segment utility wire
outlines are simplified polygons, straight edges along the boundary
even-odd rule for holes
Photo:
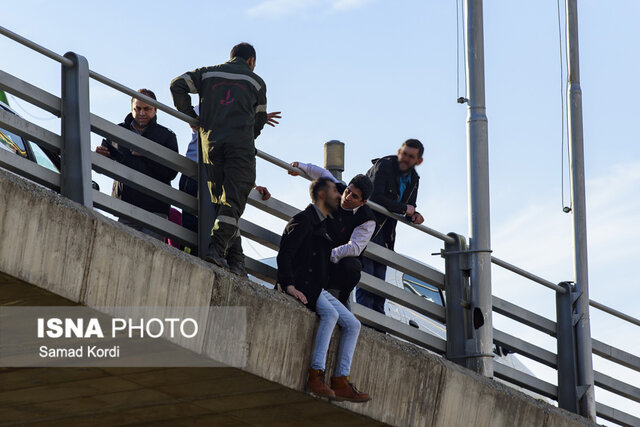
[[[464,36],[464,16],[461,16],[461,9],[460,4],[463,0],[456,0],[456,75],[457,79],[456,84],[457,102],[461,104],[465,103],[467,101],[466,97],[461,95],[460,86],[460,48],[461,44],[460,39],[461,27],[460,23],[462,20],[462,31]],[[466,95],[467,91],[466,70],[464,76],[464,95]],[[465,71],[466,69],[466,58],[465,60]]]
[[[557,0],[557,15],[558,21],[560,72],[560,91],[561,113],[561,198],[562,208],[565,213],[568,213],[572,211],[571,200],[569,206],[565,205],[564,195],[565,197],[564,182],[564,156],[565,134],[565,128],[568,134],[568,125],[564,126],[567,119],[566,114],[566,101],[565,103],[566,86],[569,77],[565,78],[564,63],[566,57],[563,53],[563,44],[566,48],[566,40],[564,40],[563,35],[567,31],[563,31],[560,0]],[[567,162],[569,162],[569,157],[568,136],[567,134]]]
[[[48,121],[53,120],[59,118],[53,115],[49,117],[43,118],[45,117],[38,117],[34,115],[29,112],[19,103],[17,98],[13,95],[9,94],[11,98],[14,105],[17,105],[22,112],[33,119],[44,121]]]

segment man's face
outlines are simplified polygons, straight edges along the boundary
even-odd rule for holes
[[[139,100],[135,99],[132,104],[132,114],[135,121],[138,127],[142,128],[147,126],[150,121],[156,116],[156,108]]]
[[[340,204],[341,196],[336,187],[335,183],[329,181],[328,186],[325,195],[325,206],[332,212],[336,210]]]
[[[342,195],[340,204],[343,209],[348,210],[352,210],[363,205],[366,201],[362,199],[362,194],[360,189],[356,187],[351,183],[344,191]]]
[[[401,172],[407,172],[417,165],[421,164],[423,159],[419,155],[419,149],[411,147],[405,145],[401,147],[398,151],[398,165]]]

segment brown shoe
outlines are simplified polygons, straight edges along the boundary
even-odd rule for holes
[[[326,385],[325,380],[325,372],[321,370],[309,369],[309,377],[307,386],[310,392],[319,397],[327,397],[332,398],[336,396],[333,390]]]
[[[364,402],[368,401],[372,398],[369,394],[358,391],[354,385],[349,382],[349,376],[343,376],[339,377],[331,377],[331,388],[335,394],[335,398],[332,400],[344,400],[354,402]]]

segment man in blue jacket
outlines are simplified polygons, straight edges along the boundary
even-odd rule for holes
[[[409,139],[402,144],[396,155],[392,155],[372,160],[373,165],[367,173],[373,184],[373,190],[370,200],[382,206],[391,212],[403,215],[415,224],[421,224],[424,220],[421,214],[416,211],[416,202],[419,183],[419,176],[414,168],[423,162],[424,145],[417,139]],[[396,220],[376,212],[376,230],[371,241],[389,249],[394,250]],[[384,314],[384,308],[385,298],[374,294],[363,289],[357,289],[356,298],[358,303]],[[363,271],[385,281],[386,271],[386,265],[365,257],[363,261]]]

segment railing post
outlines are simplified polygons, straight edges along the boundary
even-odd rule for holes
[[[467,355],[466,350],[468,314],[469,296],[467,257],[465,253],[467,246],[464,237],[453,232],[447,235],[455,239],[455,243],[445,242],[445,247],[443,255],[445,259],[445,287],[446,309],[447,359],[467,368]]]
[[[206,166],[203,162],[202,147],[200,135],[198,131],[198,227],[197,240],[198,246],[197,251],[199,258],[204,258],[207,254],[212,229],[216,215],[216,211],[211,199],[208,183],[208,179]]]
[[[89,95],[89,71],[87,59],[72,52],[68,52],[64,56],[74,62],[72,66],[62,65],[62,111],[61,132],[63,143],[61,154],[61,194],[70,199],[87,207],[93,207],[91,180],[90,112]]]
[[[557,355],[558,365],[557,369],[558,381],[558,407],[574,413],[579,413],[578,401],[577,362],[575,332],[576,310],[575,304],[576,298],[575,287],[569,282],[562,282],[558,284],[565,289],[566,293],[556,292],[557,332]]]

